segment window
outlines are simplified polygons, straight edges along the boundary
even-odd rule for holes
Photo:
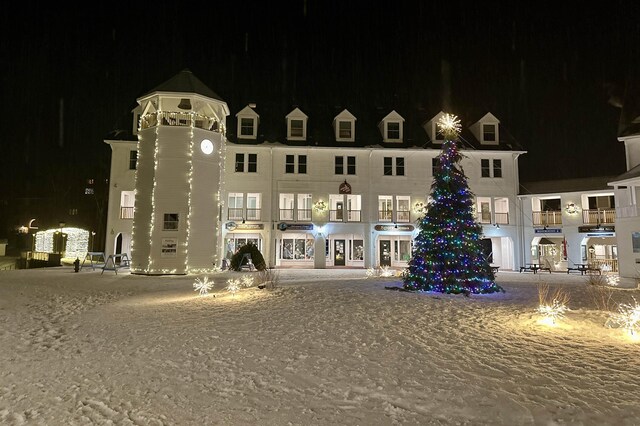
[[[393,206],[392,196],[380,195],[378,198],[378,220],[388,222],[392,221],[392,214]]]
[[[247,160],[247,164],[246,171],[252,173],[257,173],[257,154],[246,154]],[[235,172],[245,172],[245,154],[241,153],[237,153],[235,161]]]
[[[235,172],[244,172],[244,154],[238,153],[236,155],[235,168]]]
[[[350,175],[355,175],[356,173],[356,157],[354,156],[348,156],[347,159],[347,174]]]
[[[306,174],[307,170],[307,156],[305,155],[299,155],[298,158],[298,173],[301,174]]]
[[[351,139],[352,137],[352,123],[348,121],[339,121],[339,128],[338,137],[341,139]]]
[[[396,196],[396,222],[400,222],[405,223],[410,222],[410,196]]]
[[[228,220],[240,220],[244,218],[243,214],[244,194],[242,193],[229,193],[228,198]]]
[[[400,135],[400,123],[398,122],[388,122],[387,125],[387,139],[390,140],[399,140],[401,136]]]
[[[493,124],[483,124],[483,141],[488,142],[495,142],[496,140],[496,126]]]
[[[289,174],[296,173],[296,160],[295,155],[286,155],[285,164],[285,173]],[[298,155],[297,162],[298,166],[297,173],[302,174],[307,174],[307,155]]]
[[[393,167],[394,161],[394,157],[384,157],[384,161],[383,165],[384,175],[386,176],[390,176],[394,175],[394,171]],[[404,161],[404,157],[395,157],[395,176],[404,176],[405,172]]]
[[[279,217],[280,220],[293,220],[294,216],[294,194],[286,193],[281,193],[279,196],[279,208],[280,212]]]
[[[166,231],[171,231],[178,230],[179,222],[179,214],[177,213],[166,213],[164,214],[163,223],[163,230]]]
[[[252,118],[241,118],[240,129],[240,135],[243,136],[253,136],[254,134],[254,119]]]
[[[404,176],[405,172],[404,171],[404,158],[402,157],[398,157],[394,160],[396,160],[396,175],[399,176]]]
[[[247,199],[246,220],[261,220],[261,193],[247,193]]]
[[[502,168],[500,159],[494,159],[491,161],[488,159],[481,159],[481,177],[489,177],[502,178]]]
[[[293,155],[286,155],[285,169],[285,173],[294,173],[295,171],[295,156]]]
[[[304,137],[304,133],[303,128],[304,128],[303,121],[304,120],[296,119],[292,119],[290,122],[290,136],[293,137]]]
[[[341,156],[336,156],[334,165],[335,173],[336,175],[340,175],[344,174],[344,158]]]
[[[481,177],[490,177],[490,163],[488,159],[481,159]]]
[[[356,175],[356,156],[347,156],[347,175]],[[334,166],[335,164],[335,174],[344,174],[344,157],[336,156]]]
[[[257,171],[257,154],[248,154],[248,170],[246,170],[250,173],[256,173]]]
[[[297,199],[297,220],[302,221],[311,221],[312,217],[312,194],[298,194]]]
[[[393,158],[391,157],[384,157],[384,174],[385,176],[389,176],[393,175]]]
[[[134,150],[130,151],[129,162],[129,170],[135,170],[137,167],[137,151],[132,151]]]
[[[493,162],[493,177],[497,177],[495,178],[502,177],[501,159],[494,159]]]
[[[436,158],[432,158],[432,175],[434,175],[435,176],[439,167],[439,159],[437,156]]]

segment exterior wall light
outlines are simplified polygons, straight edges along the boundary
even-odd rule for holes
[[[569,214],[574,214],[578,213],[579,209],[580,208],[573,203],[569,203],[565,208],[565,211]]]

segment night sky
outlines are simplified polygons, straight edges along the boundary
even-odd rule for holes
[[[530,7],[513,2],[382,2],[297,0],[293,1],[133,3],[96,2],[90,10],[74,6],[60,9],[28,2],[6,9],[0,18],[2,74],[2,199],[5,215],[16,198],[48,199],[63,199],[86,179],[108,177],[110,149],[102,140],[113,129],[130,128],[130,113],[136,98],[186,68],[227,101],[233,115],[247,104],[239,104],[251,96],[267,97],[287,103],[311,102],[322,97],[345,103],[352,100],[424,106],[435,114],[441,110],[459,115],[470,108],[493,113],[528,152],[520,158],[521,181],[613,175],[625,172],[623,144],[616,140],[620,110],[615,104],[640,56],[640,8],[635,1],[609,1],[591,9],[582,2],[539,2]]]

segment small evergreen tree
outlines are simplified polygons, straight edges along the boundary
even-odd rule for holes
[[[438,124],[445,137],[431,189],[431,197],[424,215],[418,222],[419,232],[414,242],[413,253],[403,279],[405,289],[442,292],[447,293],[490,293],[504,290],[496,284],[493,271],[483,254],[481,243],[482,227],[476,221],[473,210],[473,195],[468,186],[467,179],[459,165],[462,156],[458,150],[457,139],[460,126],[456,116],[445,114]]]

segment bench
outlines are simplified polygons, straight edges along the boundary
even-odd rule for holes
[[[128,256],[126,253],[109,255],[102,269],[101,275],[106,270],[113,270],[117,274],[117,269],[127,268],[130,266]],[[118,261],[118,263],[115,262]]]
[[[92,270],[95,270],[96,267],[101,268],[105,266],[106,260],[104,252],[87,252],[80,266],[80,271],[88,260]]]

